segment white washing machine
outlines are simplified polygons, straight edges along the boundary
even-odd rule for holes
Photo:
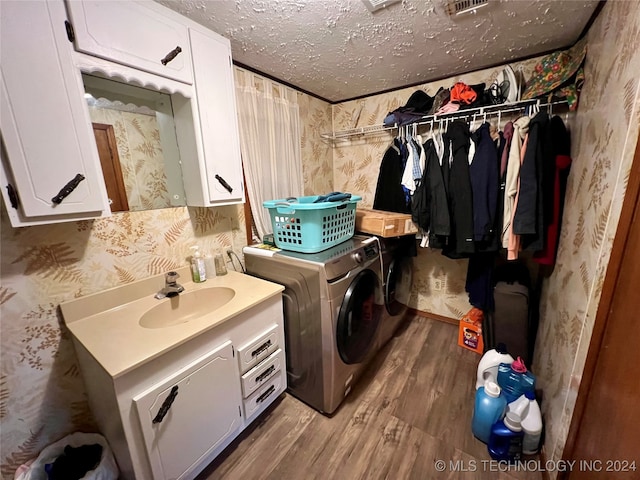
[[[365,367],[378,350],[379,326],[384,309],[381,280],[382,276],[379,240],[375,237],[355,236],[345,242],[319,253],[307,254],[282,250],[275,252],[253,247],[244,247],[246,273],[284,285],[284,319],[288,392],[319,411],[329,415],[333,413],[348,394]]]

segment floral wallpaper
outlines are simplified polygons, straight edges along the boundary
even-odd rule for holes
[[[562,456],[584,367],[611,250],[618,223],[640,127],[640,2],[608,2],[589,31],[585,73],[586,79],[572,133],[572,151],[573,163],[568,181],[563,222],[556,267],[543,288],[541,300],[541,315],[533,367],[538,379],[538,385],[544,392],[542,408],[547,426],[545,452],[548,459],[559,460]]]
[[[130,212],[158,208],[167,208],[171,206],[164,163],[164,159],[157,122],[154,116],[105,108],[89,107],[92,122],[113,125],[118,152]]]
[[[306,120],[302,123],[301,136],[301,146],[303,170],[304,190],[304,196],[324,194],[334,191],[333,186],[333,162],[332,149],[330,143],[322,139],[321,135],[332,130],[332,121],[331,105],[314,97],[298,92],[298,104],[301,118]]]
[[[72,431],[91,429],[92,423],[71,340],[57,309],[60,302],[160,273],[185,265],[192,245],[199,244],[204,252],[224,252],[230,247],[239,254],[246,243],[242,205],[211,209],[182,207],[141,212],[117,213],[110,218],[12,229],[3,208],[1,217],[2,279],[0,288],[1,336],[0,418],[2,423],[0,474],[9,476],[20,464],[36,455],[45,446]]]

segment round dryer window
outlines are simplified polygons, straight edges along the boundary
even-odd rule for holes
[[[340,308],[337,324],[337,349],[342,360],[347,364],[353,364],[361,362],[374,345],[380,317],[375,300],[378,281],[376,274],[371,270],[367,269],[360,272],[349,285]]]
[[[393,316],[402,315],[406,312],[412,287],[413,274],[411,257],[402,256],[394,259],[390,264],[385,284],[385,305],[388,313]]]

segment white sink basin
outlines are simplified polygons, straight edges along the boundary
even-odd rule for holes
[[[164,328],[185,323],[208,314],[217,309],[223,306],[233,299],[236,293],[234,289],[225,287],[209,287],[196,290],[184,292],[176,296],[160,300],[158,304],[147,311],[142,315],[139,321],[141,327],[153,329]]]

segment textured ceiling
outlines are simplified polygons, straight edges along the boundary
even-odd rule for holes
[[[333,102],[339,101],[455,75],[565,47],[575,42],[597,6],[599,0],[489,0],[489,4],[473,13],[451,18],[446,12],[447,0],[405,0],[373,13],[359,0],[156,0],[231,40],[233,60]]]

